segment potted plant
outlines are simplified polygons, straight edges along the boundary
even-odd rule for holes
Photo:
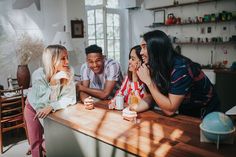
[[[30,72],[28,66],[29,63],[31,59],[36,58],[41,54],[42,54],[44,47],[42,40],[39,40],[41,39],[31,37],[29,34],[25,33],[24,33],[17,39],[16,56],[17,56],[19,64],[18,66],[17,73],[17,78],[19,86],[23,86],[24,90],[25,89],[29,88],[30,82]]]

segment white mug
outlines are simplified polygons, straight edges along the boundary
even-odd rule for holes
[[[124,96],[120,95],[117,95],[115,99],[116,101],[115,100],[116,106],[117,111],[118,110],[122,110],[124,107]]]

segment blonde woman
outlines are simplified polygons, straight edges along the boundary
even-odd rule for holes
[[[43,127],[41,123],[40,124],[40,119],[47,117],[50,113],[74,104],[76,103],[76,98],[75,85],[73,81],[73,77],[74,75],[73,71],[69,65],[68,57],[68,53],[65,47],[58,45],[49,45],[44,51],[42,57],[43,66],[35,71],[32,75],[32,87],[29,92],[27,96],[26,104],[24,114],[27,126],[28,133],[31,149],[32,157],[39,157],[46,153],[45,146],[43,136]]]

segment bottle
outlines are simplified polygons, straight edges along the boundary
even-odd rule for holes
[[[228,63],[227,55],[227,53],[228,55],[227,50],[224,51],[224,55],[223,64],[225,68]]]
[[[12,90],[13,88],[12,82],[12,78],[10,76],[8,79],[8,89]]]
[[[213,67],[213,51],[211,51],[210,66],[212,69]]]

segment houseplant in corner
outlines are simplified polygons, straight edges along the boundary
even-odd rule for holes
[[[17,71],[17,79],[19,86],[23,86],[24,90],[25,89],[29,88],[30,82],[30,72],[28,66],[28,64],[32,58],[36,58],[41,54],[42,54],[44,46],[42,40],[39,40],[41,39],[31,37],[29,34],[25,33],[24,32],[17,40],[16,54],[19,62],[19,63]]]

